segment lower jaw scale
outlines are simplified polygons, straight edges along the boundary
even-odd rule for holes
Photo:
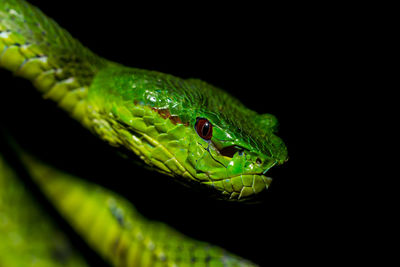
[[[240,200],[238,201],[254,198],[260,193],[266,190],[269,186],[273,178],[258,174],[243,174],[237,176],[226,179],[215,181],[207,182],[206,184],[210,185],[220,192],[222,191],[223,198],[231,200]]]

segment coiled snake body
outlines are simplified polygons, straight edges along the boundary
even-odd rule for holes
[[[284,143],[276,135],[277,121],[274,115],[257,113],[247,108],[239,101],[220,89],[199,80],[178,78],[168,74],[126,67],[99,57],[86,48],[36,8],[23,1],[15,0],[0,0],[0,67],[10,70],[16,75],[31,81],[44,98],[52,100],[94,134],[115,147],[123,147],[131,158],[139,158],[148,166],[184,184],[228,201],[248,201],[270,186],[271,178],[266,175],[269,169],[288,160]],[[21,160],[32,178],[72,227],[110,264],[118,266],[252,266],[253,264],[218,247],[186,237],[163,224],[149,221],[142,217],[127,200],[106,189],[62,172],[20,151]],[[57,228],[45,219],[46,215],[32,203],[28,191],[18,183],[17,176],[0,156],[0,266],[33,266],[40,260],[40,266],[54,266],[56,260],[49,251],[62,247],[66,242]],[[11,198],[27,206],[23,221],[7,205]],[[70,257],[56,264],[76,266],[85,264],[78,254],[71,252]],[[48,226],[36,236],[29,230],[26,221],[34,221]],[[15,243],[9,233],[13,233],[30,246],[22,246]],[[13,253],[3,253],[7,249]]]

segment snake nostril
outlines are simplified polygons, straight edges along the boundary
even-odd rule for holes
[[[262,160],[259,158],[257,158],[256,161],[257,164],[262,164]]]

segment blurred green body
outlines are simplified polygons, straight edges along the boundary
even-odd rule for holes
[[[277,120],[273,115],[265,114],[261,115],[247,108],[236,99],[220,89],[201,81],[192,79],[187,80],[158,72],[129,68],[96,56],[38,10],[25,2],[14,0],[6,1],[0,0],[0,66],[9,70],[18,75],[31,81],[44,97],[54,100],[84,126],[113,146],[123,148],[127,151],[129,156],[138,157],[155,170],[167,174],[182,183],[212,194],[219,198],[234,201],[244,201],[253,197],[268,187],[271,181],[266,175],[270,168],[287,160],[287,150],[280,138],[275,135],[277,128]],[[213,134],[211,140],[205,140],[198,135],[194,126],[198,118],[206,118],[213,125]],[[132,177],[132,179],[144,179],[141,177]],[[102,255],[106,255],[106,251],[101,250]]]
[[[16,174],[6,163],[0,153],[0,267],[19,266],[29,267],[32,266],[48,267],[55,266],[88,266],[79,254],[73,250],[68,240],[52,221],[46,213],[38,205],[33,197],[20,181]]]
[[[96,249],[108,262],[115,266],[254,266],[253,264],[229,253],[218,247],[186,237],[162,223],[150,221],[141,216],[129,202],[116,194],[97,185],[78,179],[39,162],[31,157],[24,155],[23,159],[32,177],[40,186],[45,194],[77,232],[82,235],[89,245]]]

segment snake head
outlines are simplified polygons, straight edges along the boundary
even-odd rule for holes
[[[189,160],[196,171],[196,178],[216,191],[220,198],[243,201],[252,199],[270,186],[272,178],[268,176],[268,172],[273,166],[283,164],[287,159],[287,150],[281,139],[275,135],[277,128],[277,120],[273,115],[267,114],[260,115],[246,108],[235,100],[231,99],[233,103],[225,102],[223,110],[218,112],[210,111],[210,107],[197,109],[196,116],[191,122],[194,127],[193,140],[190,146]]]
[[[281,139],[276,136],[277,120],[272,114],[259,114],[247,108],[238,100],[222,90],[199,80],[186,80],[164,74],[127,68],[116,68],[100,72],[89,91],[88,100],[91,108],[88,116],[87,125],[103,138],[115,146],[122,146],[138,155],[145,163],[159,171],[174,177],[181,183],[206,190],[218,198],[236,201],[243,201],[251,199],[270,186],[272,178],[268,177],[268,171],[274,166],[284,163],[287,159],[287,150]]]

